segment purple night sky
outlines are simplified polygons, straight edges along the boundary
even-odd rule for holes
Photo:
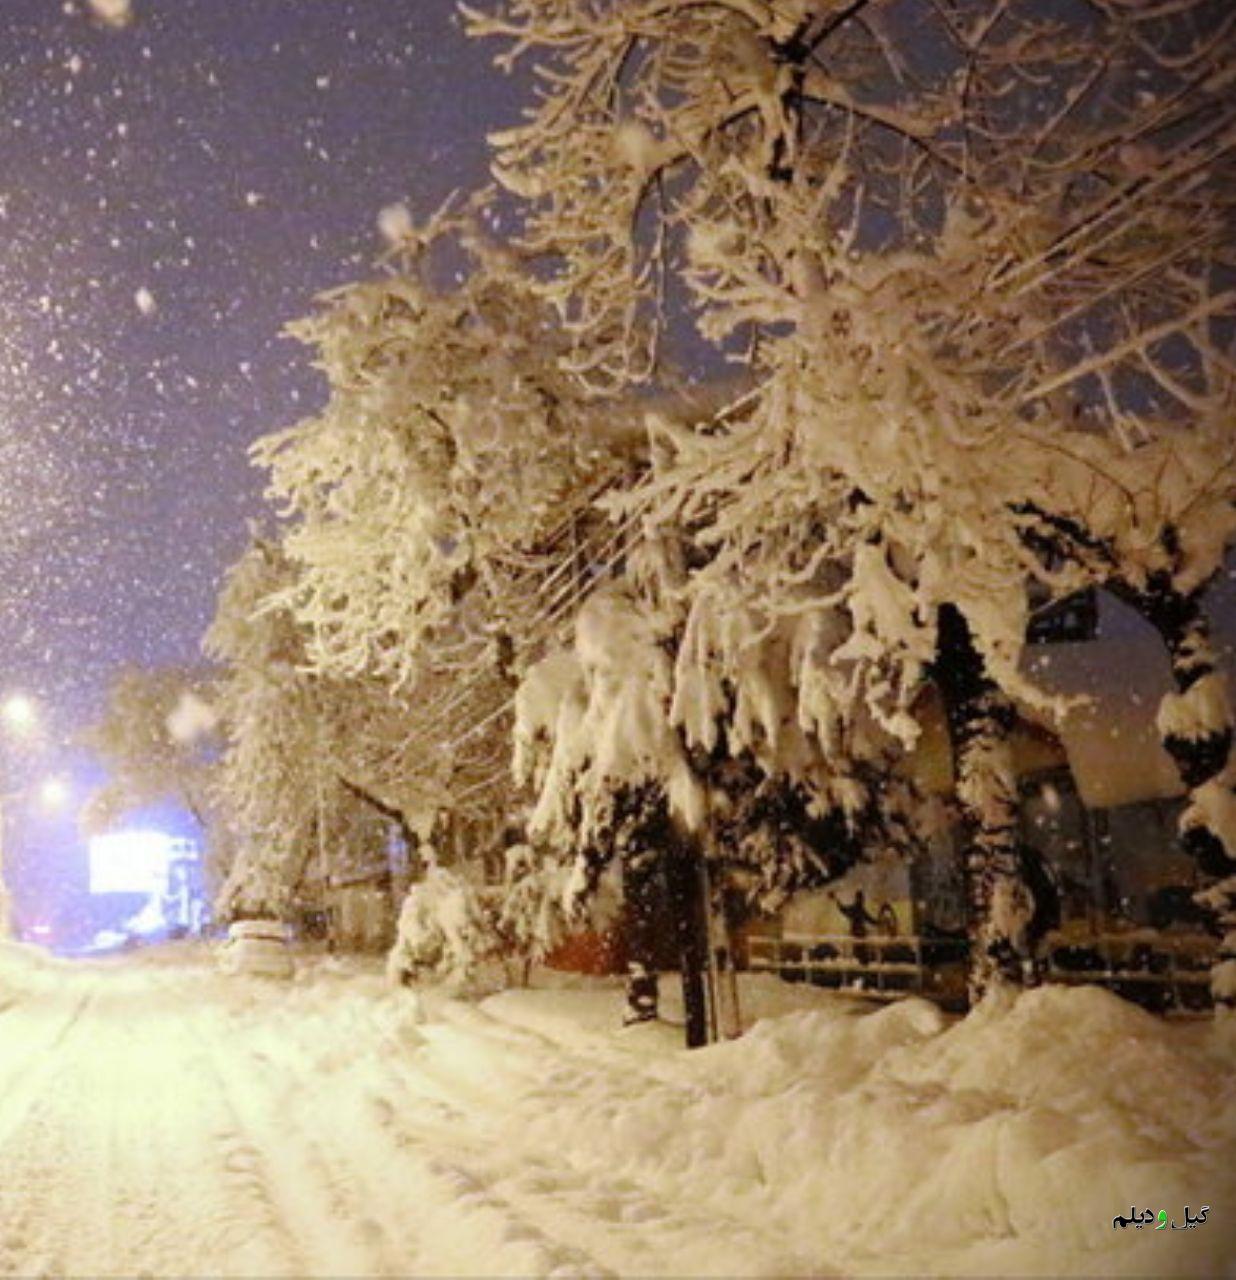
[[[136,23],[117,31],[92,23],[86,0],[4,0],[0,44],[0,440],[6,480],[2,502],[3,683],[50,697],[71,731],[117,662],[192,661],[210,614],[219,573],[242,546],[245,518],[258,513],[261,477],[248,466],[245,448],[256,435],[296,420],[315,405],[321,390],[299,347],[279,335],[282,324],[306,311],[315,292],[364,274],[381,249],[374,222],[381,206],[404,198],[419,212],[437,205],[452,189],[485,180],[485,130],[516,111],[516,88],[488,69],[489,50],[465,39],[450,0],[333,0],[328,5],[297,0],[135,0]],[[144,315],[134,299],[148,289],[158,310]]]
[[[485,132],[518,111],[517,87],[489,68],[490,49],[465,39],[451,0],[134,0],[134,24],[118,31],[93,22],[87,0],[0,0],[0,447],[5,483],[0,493],[0,690],[26,689],[47,706],[54,738],[70,738],[96,710],[109,674],[118,664],[194,661],[221,572],[242,548],[246,519],[260,512],[261,477],[247,464],[246,447],[260,433],[294,422],[317,404],[323,390],[299,346],[279,336],[283,323],[304,313],[317,291],[363,275],[382,249],[375,218],[385,204],[404,199],[420,214],[486,177]],[[20,845],[52,839],[28,816],[14,833]],[[144,315],[134,295],[148,290],[158,309]]]

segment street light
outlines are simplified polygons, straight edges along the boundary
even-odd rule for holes
[[[17,693],[7,697],[0,706],[0,713],[7,728],[20,735],[28,734],[38,722],[38,713],[36,705],[32,699],[25,694]]]
[[[68,785],[63,778],[51,777],[42,782],[38,790],[40,801],[44,808],[53,811],[60,808],[67,802],[70,793]]]

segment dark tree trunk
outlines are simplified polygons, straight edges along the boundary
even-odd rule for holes
[[[1160,706],[1157,723],[1163,746],[1173,761],[1188,792],[1188,803],[1180,819],[1181,845],[1198,866],[1199,891],[1194,899],[1211,913],[1211,929],[1220,940],[1210,975],[1215,1008],[1230,1013],[1236,1008],[1236,761],[1231,700],[1216,661],[1209,624],[1201,602],[1203,586],[1186,593],[1178,590],[1167,572],[1152,575],[1143,589],[1121,586],[1116,593],[1155,627],[1167,648],[1175,691],[1166,696]]]
[[[1024,876],[1017,831],[1018,793],[1010,740],[1016,717],[1011,701],[989,678],[964,616],[949,605],[940,610],[938,650],[934,673],[945,707],[953,759],[956,795],[961,814],[963,874],[967,900],[970,942],[969,996],[972,1006],[996,983],[1033,981],[1034,967],[1030,928],[1035,905]]]
[[[623,1020],[625,1025],[656,1020],[659,1012],[657,925],[661,907],[663,854],[654,848],[625,854],[622,861],[623,891],[626,913],[626,1006]]]
[[[706,988],[706,971],[708,963],[708,931],[698,863],[699,853],[688,847],[677,847],[666,855],[667,894],[679,952],[685,1017],[686,1044],[689,1049],[708,1043],[708,1012]]]
[[[705,848],[697,863],[700,880],[700,897],[704,907],[708,952],[708,987],[710,1008],[709,1025],[712,1038],[717,1040],[734,1039],[741,1035],[742,1030],[730,915],[726,907],[723,865],[714,839],[710,834],[705,841]]]
[[[345,790],[372,808],[395,825],[409,852],[417,846],[417,836],[409,824],[405,815],[401,810],[389,804],[364,785],[342,774],[336,773],[336,778]]]

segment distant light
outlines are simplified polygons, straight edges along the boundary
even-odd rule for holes
[[[70,789],[67,783],[61,778],[49,778],[42,783],[39,789],[40,802],[47,808],[52,809],[59,808],[66,804],[70,796]]]
[[[0,712],[6,725],[18,733],[30,731],[37,722],[38,716],[37,708],[33,700],[24,694],[15,694],[8,697],[0,707]]]

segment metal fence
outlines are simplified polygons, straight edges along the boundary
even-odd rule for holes
[[[873,1000],[894,1000],[917,993],[952,1007],[964,1006],[966,949],[965,943],[910,935],[855,938],[847,934],[786,932],[779,935],[753,935],[748,938],[748,965],[752,971],[774,973],[789,981],[800,981]],[[1214,945],[1202,934],[1152,935],[1144,931],[1133,935],[1113,933],[1074,938],[1052,933],[1044,940],[1044,981],[1072,985],[1095,984],[1158,1012],[1174,1016],[1194,1017],[1210,1015],[1209,969]]]
[[[879,999],[895,999],[911,993],[921,993],[930,985],[928,968],[924,963],[921,939],[915,936],[895,937],[877,936],[859,939],[847,935],[786,932],[779,936],[756,935],[749,938],[749,967],[754,971],[774,972],[791,980],[810,981],[822,986],[831,986]]]

